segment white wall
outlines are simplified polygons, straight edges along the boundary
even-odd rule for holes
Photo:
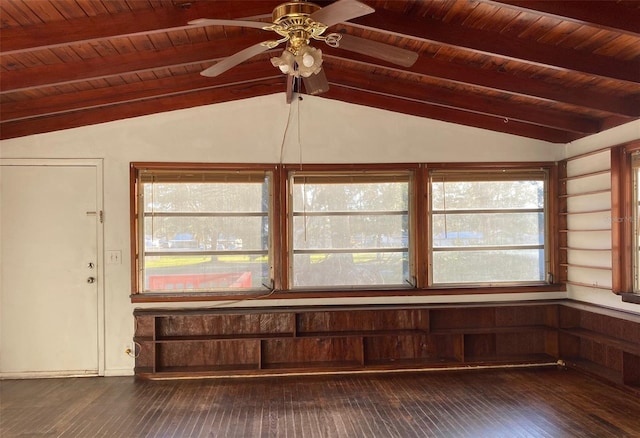
[[[131,374],[134,360],[124,354],[122,346],[133,337],[133,306],[130,301],[129,210],[129,162],[137,161],[299,163],[436,162],[554,161],[564,158],[566,147],[540,141],[362,107],[314,97],[306,97],[290,106],[285,104],[284,93],[270,96],[158,114],[74,129],[0,141],[0,158],[98,158],[104,160],[104,249],[122,250],[122,264],[105,265],[105,369],[107,375]],[[386,298],[366,299],[368,303],[492,301],[566,297],[564,292],[541,294],[506,294]],[[315,304],[327,302],[320,300],[273,301],[269,305]],[[580,150],[595,146],[586,140],[583,145],[568,145],[567,150]],[[330,303],[362,303],[363,299],[347,299]],[[265,305],[265,302],[247,301],[240,305]],[[574,290],[572,294],[579,299],[591,298]],[[606,134],[600,142],[614,141]],[[239,305],[225,302],[212,305]],[[201,302],[186,305],[203,306]]]
[[[610,171],[603,175],[577,179],[569,182],[568,193],[587,193],[611,189],[610,162],[610,151],[606,150],[578,158],[586,153],[592,152],[634,140],[640,139],[640,120],[638,120],[566,145],[566,156],[573,159],[569,161],[567,168],[568,177],[599,171]],[[569,232],[569,247],[608,249],[608,251],[569,251],[569,263],[602,267],[611,267],[611,214],[591,214],[569,215],[569,228],[574,230],[597,229],[606,229],[600,232]],[[589,287],[578,285],[568,285],[568,298],[639,313],[640,308],[637,304],[623,303],[620,298],[611,291],[612,281],[612,271],[599,269],[569,268],[569,280],[598,287]],[[609,192],[569,198],[569,212],[589,211],[611,208],[611,197]]]

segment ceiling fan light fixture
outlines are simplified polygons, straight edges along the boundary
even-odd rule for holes
[[[271,62],[274,66],[279,68],[282,73],[287,74],[294,76],[298,76],[298,73],[295,67],[296,60],[294,54],[289,51],[290,50],[285,49],[280,57],[275,57],[271,58]]]
[[[321,68],[323,60],[322,57],[322,51],[310,46],[305,46],[299,50],[299,52],[295,58],[298,65],[298,70],[301,76],[308,77],[319,72]]]
[[[302,64],[306,67],[312,67],[314,64],[315,60],[313,56],[307,53],[305,53],[302,58]]]
[[[285,49],[280,56],[271,58],[272,65],[279,68],[282,73],[297,77],[299,76],[306,77],[316,74],[321,70],[322,64],[322,51],[310,46],[304,46],[294,54],[289,48]]]

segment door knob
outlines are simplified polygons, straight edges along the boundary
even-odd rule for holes
[[[90,284],[95,282],[96,281],[95,277],[88,277],[87,279],[87,283],[89,283]]]

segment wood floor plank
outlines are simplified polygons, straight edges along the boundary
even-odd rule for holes
[[[624,391],[574,371],[550,367],[545,368],[306,376],[164,381],[142,381],[126,377],[24,380],[0,380],[0,436],[4,438],[33,437],[87,438],[100,437],[116,438],[161,437],[287,438],[364,437],[404,438],[417,437],[595,437],[638,437],[640,430],[640,400],[636,393]]]

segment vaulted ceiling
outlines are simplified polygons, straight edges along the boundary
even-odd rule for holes
[[[412,67],[404,67],[312,40],[312,45],[323,50],[323,68],[330,86],[320,97],[559,143],[565,143],[640,118],[640,1],[451,0],[363,1],[376,12],[330,27],[329,32],[343,33],[408,49],[420,55]],[[189,20],[208,18],[271,21],[271,10],[282,1],[112,0],[0,0],[0,138],[6,139],[173,110],[287,91],[287,78],[269,60],[282,52],[282,47],[270,49],[216,77],[203,77],[199,73],[222,59],[259,42],[273,38],[273,34],[261,29],[231,26],[188,25]],[[333,2],[317,1],[323,7]]]

